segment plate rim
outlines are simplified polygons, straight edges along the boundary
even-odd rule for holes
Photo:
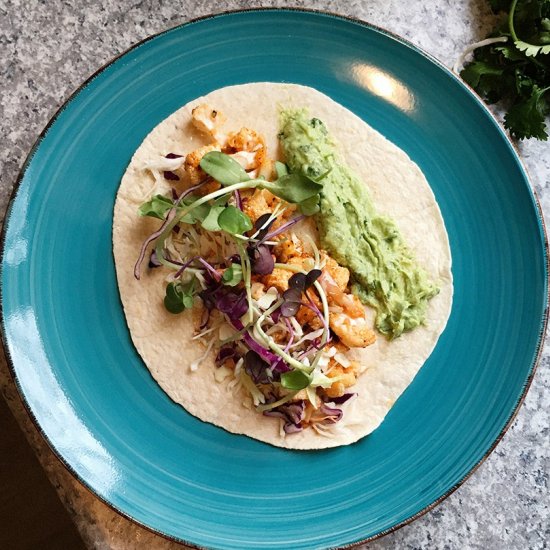
[[[204,21],[232,15],[262,12],[285,12],[327,16],[358,25],[391,38],[426,58],[454,80],[482,107],[510,148],[525,176],[528,191],[532,197],[543,239],[543,247],[546,289],[544,310],[538,336],[535,356],[521,394],[504,426],[485,453],[460,480],[438,498],[414,514],[389,528],[370,536],[348,544],[331,547],[337,550],[351,549],[385,536],[413,522],[443,502],[472,476],[493,452],[515,420],[530,388],[541,359],[550,312],[550,252],[548,232],[539,198],[517,146],[503,129],[502,125],[474,89],[441,61],[418,45],[390,30],[357,17],[320,9],[295,7],[254,7],[214,12],[199,16],[147,36],[108,60],[83,81],[61,104],[51,117],[31,147],[18,173],[9,198],[0,235],[0,341],[11,377],[16,387],[18,397],[36,429],[55,457],[80,485],[116,513],[154,534],[198,550],[208,550],[208,548],[164,532],[144,523],[121,509],[101,495],[71,467],[41,427],[21,387],[10,351],[3,305],[4,291],[2,282],[6,249],[6,234],[11,222],[12,210],[22,182],[35,155],[50,129],[70,103],[102,73],[121,58],[150,41],[176,30]]]

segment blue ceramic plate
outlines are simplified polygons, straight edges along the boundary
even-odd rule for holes
[[[504,134],[477,98],[454,76],[423,52],[377,28],[330,15],[297,11],[255,11],[221,15],[181,26],[141,43],[97,73],[62,107],[27,159],[5,228],[2,264],[2,298],[4,339],[20,392],[52,448],[76,476],[97,495],[125,515],[162,534],[197,545],[221,548],[315,548],[345,545],[380,535],[420,514],[457,487],[492,449],[513,417],[532,377],[544,333],[547,284],[545,237],[540,214],[519,159]],[[131,343],[118,295],[111,246],[112,209],[119,181],[135,149],[154,126],[191,98],[230,84],[272,80],[315,86],[359,115],[409,154],[425,173],[443,213],[452,246],[455,299],[450,321],[433,354],[378,430],[355,445],[319,452],[290,452],[235,435],[195,419],[168,398],[150,376]],[[373,80],[364,76],[373,69],[379,76]]]

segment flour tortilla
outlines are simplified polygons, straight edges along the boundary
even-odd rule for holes
[[[245,435],[277,446],[296,449],[319,449],[353,443],[376,429],[431,353],[446,324],[450,312],[453,292],[449,243],[443,220],[434,196],[423,174],[405,153],[344,107],[312,88],[296,85],[263,82],[222,88],[190,102],[156,126],[135,153],[123,177],[114,208],[113,245],[119,289],[132,340],[152,375],[168,395],[194,416],[232,432]],[[154,270],[143,268],[140,282],[134,278],[133,269],[142,243],[160,224],[159,220],[137,216],[137,209],[153,185],[153,177],[142,168],[145,162],[170,153],[185,154],[210,141],[191,125],[191,109],[203,102],[221,111],[229,118],[223,129],[234,132],[243,127],[253,128],[265,137],[270,158],[281,157],[277,138],[279,109],[288,107],[307,108],[311,115],[323,120],[339,145],[343,159],[367,185],[377,209],[395,220],[418,261],[441,288],[440,293],[430,301],[426,324],[389,342],[380,334],[375,345],[353,352],[353,357],[361,362],[363,371],[353,389],[357,396],[344,405],[344,417],[335,427],[332,437],[320,436],[312,428],[285,437],[281,432],[279,419],[265,417],[255,411],[245,393],[234,393],[229,386],[230,377],[218,382],[220,373],[214,365],[214,349],[195,373],[190,370],[190,364],[205,353],[204,347],[192,339],[193,325],[190,312],[179,315],[168,314],[163,305],[166,271],[162,268]]]

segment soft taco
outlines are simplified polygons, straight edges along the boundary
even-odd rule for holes
[[[346,108],[312,88],[291,84],[257,83],[222,88],[190,102],[155,127],[136,151],[122,179],[114,208],[113,245],[120,294],[132,339],[150,373],[170,397],[199,419],[277,446],[298,449],[326,448],[352,443],[374,431],[430,355],[448,320],[452,299],[451,256],[445,227],[437,202],[422,172],[405,154]]]

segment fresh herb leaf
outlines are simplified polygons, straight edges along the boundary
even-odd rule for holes
[[[238,234],[242,235],[243,233],[252,229],[253,225],[248,215],[247,215],[239,209],[231,205],[224,208],[220,214],[218,220],[219,227],[223,230],[233,235]]]
[[[219,151],[212,151],[205,154],[200,161],[200,167],[223,186],[227,186],[250,180],[249,176],[239,163],[229,156]]]
[[[543,97],[546,90],[542,89],[535,85],[532,89],[532,94],[527,100],[523,100],[511,106],[508,111],[505,117],[505,126],[510,129],[514,129],[514,134],[520,139],[527,137],[535,137],[540,140],[545,140],[549,137],[545,130],[545,114],[549,109]]]
[[[241,282],[243,277],[242,268],[241,264],[232,263],[224,272],[222,278],[222,282],[226,285],[231,287],[235,286]]]
[[[471,87],[476,88],[479,86],[481,78],[486,75],[501,76],[504,69],[497,67],[495,67],[489,63],[482,61],[476,61],[470,64],[461,72],[461,76]]]
[[[473,62],[465,65],[460,74],[488,104],[502,100],[507,113],[505,117],[505,125],[512,135],[520,139],[533,137],[543,140],[547,139],[547,118],[550,112],[550,103],[547,99],[550,88],[550,0],[489,0],[494,12],[504,12],[507,16],[492,33],[491,37],[506,37],[509,41],[488,44],[475,50]]]
[[[311,381],[311,377],[302,371],[297,369],[292,371],[286,372],[281,375],[281,385],[285,388],[291,390],[298,391],[305,388],[309,385]]]
[[[497,13],[500,11],[507,11],[510,5],[510,0],[489,0],[490,5],[493,12]]]
[[[550,45],[533,44],[524,42],[520,40],[514,42],[517,49],[525,53],[526,57],[534,57],[540,54],[544,55],[550,53]]]

